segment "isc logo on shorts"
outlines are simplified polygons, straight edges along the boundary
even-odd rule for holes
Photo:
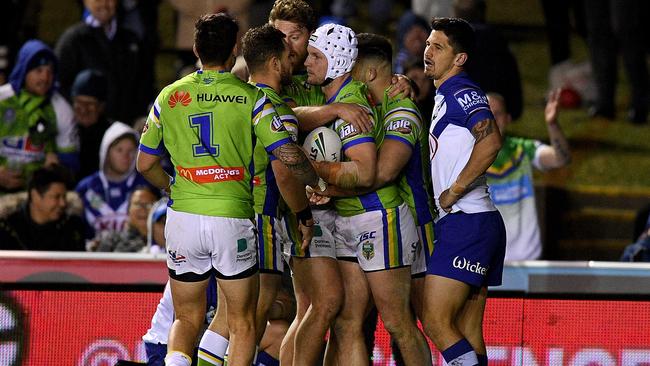
[[[369,232],[365,232],[361,234],[359,238],[359,242],[361,242],[365,240],[374,239],[376,238],[376,231],[373,231]]]
[[[456,256],[453,260],[453,267],[459,269],[465,270],[474,273],[482,275],[486,275],[489,266],[485,267],[481,267],[480,261],[474,264],[470,261],[463,257]]]

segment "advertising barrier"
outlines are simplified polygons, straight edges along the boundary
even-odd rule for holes
[[[645,283],[646,279],[642,273],[650,273],[647,268],[636,268],[644,272],[637,273],[630,269],[587,266],[583,273],[574,266],[539,267],[539,263],[509,267],[504,286],[507,292],[492,290],[487,305],[484,327],[490,365],[561,366],[650,366],[650,298],[642,286],[636,293],[621,294],[615,289],[599,288],[597,283],[615,283],[617,278],[626,283],[636,277],[636,285]],[[103,263],[104,258],[93,258],[96,272],[105,271],[114,275],[88,280],[78,275],[63,276],[68,282],[47,281],[41,276],[27,275],[20,278],[8,273],[0,274],[0,365],[64,365],[113,366],[119,359],[144,361],[145,355],[141,338],[148,328],[162,292],[165,269],[162,260],[153,272],[162,271],[159,282],[152,286],[150,279],[158,275],[149,274],[145,284],[140,284],[126,272],[118,273],[107,270],[116,266],[113,260]],[[380,321],[377,327],[374,355],[374,365],[393,365],[389,337]],[[579,288],[568,291],[574,284],[566,281],[567,291],[563,293],[557,283],[546,277],[574,278],[575,283],[591,283],[595,288],[586,293]],[[117,267],[141,266],[141,261],[121,262]],[[437,351],[433,351],[434,365],[442,365],[442,359]],[[45,267],[49,274],[55,266],[49,258]],[[588,281],[589,272],[604,272],[592,275],[592,281]],[[38,272],[38,264],[31,263],[32,269]],[[554,293],[544,292],[542,288],[553,289]],[[531,286],[537,286],[537,291],[531,291]]]

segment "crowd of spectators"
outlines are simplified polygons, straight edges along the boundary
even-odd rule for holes
[[[146,115],[156,92],[154,66],[159,45],[158,10],[161,1],[82,0],[83,16],[63,32],[52,48],[38,39],[20,41],[38,36],[37,26],[25,18],[38,9],[38,1],[11,2],[3,6],[2,27],[15,27],[15,32],[0,31],[0,239],[0,249],[86,250],[105,251],[152,251],[151,242],[164,245],[164,238],[152,239],[152,230],[164,215],[164,209],[156,214],[150,209],[164,193],[154,189],[133,169],[139,135],[138,120]],[[516,120],[523,111],[523,94],[518,65],[505,40],[486,20],[486,0],[465,0],[396,2],[391,0],[373,0],[370,9],[372,20],[368,30],[385,33],[394,25],[394,70],[412,80],[417,104],[426,120],[432,113],[435,91],[432,81],[424,76],[422,55],[430,29],[430,16],[457,16],[467,19],[475,28],[477,36],[476,63],[468,65],[468,73],[488,92],[498,96],[510,119]],[[548,27],[552,66],[563,63],[571,56],[568,40],[572,28],[567,14],[570,10],[575,16],[579,33],[589,41],[598,96],[591,110],[593,116],[614,118],[615,72],[611,72],[618,47],[623,51],[625,69],[631,79],[632,96],[628,118],[640,124],[647,120],[648,92],[647,63],[637,61],[646,55],[640,33],[630,35],[637,17],[631,7],[624,11],[613,2],[599,1],[585,12],[583,1],[573,1],[559,9],[554,2],[541,0]],[[193,2],[168,0],[177,15],[175,46],[179,65],[195,69],[196,60],[191,45],[193,20],[205,12],[229,11],[238,17],[244,32],[254,15],[249,9],[260,2],[245,1],[233,2],[216,0]],[[359,13],[354,1],[338,0],[330,4],[315,4],[322,12],[331,11],[330,18],[345,22]],[[49,207],[50,213],[42,218],[35,207]],[[389,11],[396,6],[407,8],[399,14]],[[609,16],[600,16],[595,12],[613,10]],[[53,230],[62,230],[65,235],[48,235]]]

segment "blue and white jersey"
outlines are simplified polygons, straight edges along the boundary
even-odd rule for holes
[[[77,186],[75,190],[79,194],[84,206],[84,214],[87,227],[86,238],[91,239],[101,231],[110,230],[120,231],[124,228],[128,215],[128,202],[131,194],[136,187],[151,185],[138,173],[134,170],[128,177],[119,182],[112,182],[107,179],[103,172],[98,172],[82,180]]]
[[[472,81],[468,77],[467,73],[461,72],[443,82],[436,93],[431,125],[429,132],[429,142],[432,182],[435,201],[439,212],[439,219],[445,216],[446,212],[439,208],[439,198],[442,192],[447,189],[456,181],[458,176],[468,162],[476,141],[471,131],[478,122],[488,119],[494,119],[484,92]],[[452,206],[452,212],[476,213],[497,210],[490,198],[484,173],[476,179],[467,189],[466,193]]]

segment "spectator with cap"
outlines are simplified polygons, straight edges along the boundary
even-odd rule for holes
[[[83,232],[84,228],[82,219],[77,215],[66,212],[70,207],[73,212],[75,207],[81,208],[78,197],[73,192],[68,193],[66,187],[68,181],[67,172],[60,164],[35,170],[28,184],[27,195],[21,193],[3,196],[0,205],[4,210],[0,217],[0,250],[35,250],[58,251],[84,251],[84,243]],[[8,207],[9,202],[13,202],[13,207]]]
[[[105,113],[108,84],[106,77],[102,72],[92,69],[87,69],[80,72],[77,76],[72,86],[71,92],[74,114],[74,120],[76,124],[80,142],[79,155],[80,156],[77,177],[82,178],[88,176],[97,171],[99,164],[99,150],[102,138],[112,121],[107,118]]]
[[[53,52],[46,44],[38,40],[30,40],[23,45],[19,52],[16,63],[7,84],[0,86],[0,194],[25,189],[25,183],[34,171],[40,167],[61,161],[69,164],[69,156],[76,151],[77,145],[72,118],[72,109],[62,96],[56,91],[55,80],[57,61]]]

